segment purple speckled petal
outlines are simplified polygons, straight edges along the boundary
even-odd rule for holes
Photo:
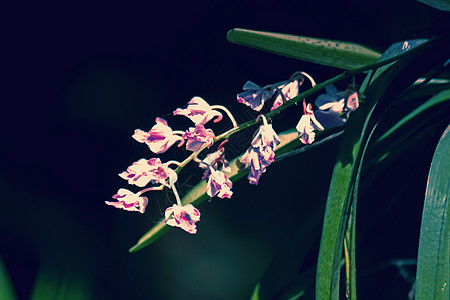
[[[178,227],[182,229],[191,234],[195,234],[197,231],[195,223],[200,220],[200,212],[194,207],[190,204],[181,207],[175,204],[173,206],[166,209],[165,214],[165,222],[170,226]]]
[[[144,197],[140,197],[130,191],[126,189],[119,189],[118,193],[113,196],[113,199],[115,199],[118,201],[105,201],[106,204],[112,206],[129,211],[138,211],[143,214],[148,203],[148,198]]]

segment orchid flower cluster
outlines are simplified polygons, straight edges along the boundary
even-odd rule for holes
[[[196,224],[200,219],[200,211],[191,204],[183,205],[176,189],[175,184],[178,178],[178,172],[193,159],[204,170],[203,179],[207,182],[206,192],[209,197],[232,198],[232,181],[226,175],[230,170],[225,155],[225,145],[229,140],[224,140],[214,152],[207,154],[203,160],[199,159],[198,155],[221,139],[240,131],[239,125],[226,107],[218,105],[210,105],[201,97],[194,97],[187,104],[186,108],[178,108],[173,112],[173,116],[183,116],[189,118],[195,125],[184,131],[172,130],[165,119],[157,117],[154,125],[148,132],[137,128],[132,136],[136,141],[147,145],[154,154],[164,153],[175,144],[179,147],[185,145],[187,151],[191,151],[192,155],[182,162],[171,160],[164,163],[157,156],[149,159],[142,158],[135,162],[118,176],[143,189],[136,193],[122,187],[112,198],[116,201],[105,201],[107,205],[126,210],[144,213],[149,199],[141,195],[147,192],[167,188],[171,189],[177,202],[165,210],[165,221],[167,225],[181,228],[191,234],[197,233]],[[345,93],[339,93],[335,87],[331,85],[326,87],[326,93],[319,96],[315,102],[318,109],[314,111],[311,104],[303,100],[303,113],[296,127],[300,141],[304,144],[312,144],[315,139],[315,131],[344,125],[351,111],[358,109],[360,96],[353,81]],[[237,94],[237,101],[259,112],[267,102],[273,99],[271,112],[299,95],[299,90],[306,78],[315,86],[313,78],[305,72],[296,72],[286,81],[262,87],[250,81],[245,82],[242,93]],[[248,180],[250,184],[257,185],[261,176],[274,160],[276,147],[282,142],[263,114],[256,117],[256,123],[261,119],[262,123],[255,133],[249,147],[237,163],[240,169],[249,168]],[[233,125],[232,129],[216,137],[214,131],[204,126],[211,121],[217,123],[224,118],[220,111],[225,112]]]

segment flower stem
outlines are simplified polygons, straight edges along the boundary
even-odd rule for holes
[[[276,109],[265,114],[264,116],[269,119],[271,118],[281,111],[297,103],[307,97],[325,88],[326,86],[369,70],[375,70],[383,66],[396,61],[416,50],[421,47],[419,46],[399,55],[371,65],[366,66],[353,70],[347,70],[338,75],[316,85],[313,79],[311,82],[313,87],[291,99]],[[223,133],[215,138],[215,142],[228,138],[232,135],[240,131],[256,124],[257,120],[255,119],[238,125],[232,115],[225,107],[219,105],[215,105],[210,107],[224,110],[230,118],[233,124],[233,128]],[[175,171],[178,173],[182,170],[184,166],[192,160],[208,146],[205,143],[199,150],[193,153],[183,161]],[[311,80],[310,76],[306,73],[301,73]],[[334,138],[337,136],[335,135],[329,138]],[[336,134],[340,136],[340,133]]]
[[[267,126],[268,124],[267,120],[263,114],[260,115],[259,114],[255,121],[258,122],[259,118],[262,118],[263,120],[263,124]]]
[[[172,185],[172,189],[176,199],[177,203],[177,205],[181,207],[182,205],[180,198],[176,189],[175,185]]]
[[[313,88],[316,84],[314,80],[310,75],[305,72],[300,72],[300,74],[305,75],[303,76],[307,77],[310,81]]]
[[[164,187],[164,185],[162,185],[154,187],[146,188],[142,190],[135,194],[138,196],[139,196],[144,193],[149,191],[158,190],[162,190]]]
[[[185,131],[177,130],[173,130],[172,133],[174,134],[178,134],[182,135],[185,134]]]
[[[234,128],[238,127],[237,122],[236,123],[235,119],[231,113],[226,107],[219,105],[214,105],[210,107],[212,108],[210,109],[219,109],[223,111],[227,114],[231,121],[233,125],[233,129]]]
[[[171,160],[165,163],[167,166],[168,166],[172,164],[174,164],[178,166],[179,167],[183,166],[182,163],[179,162],[174,160]]]

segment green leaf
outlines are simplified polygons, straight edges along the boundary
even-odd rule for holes
[[[316,278],[316,299],[339,299],[339,287],[341,263],[345,233],[349,226],[354,226],[355,216],[349,220],[351,213],[351,206],[356,211],[356,202],[357,197],[353,198],[353,194],[357,188],[361,165],[373,127],[377,124],[378,116],[389,104],[389,100],[397,97],[419,77],[442,59],[443,51],[441,43],[441,40],[424,43],[405,42],[393,44],[380,59],[385,60],[403,53],[410,52],[396,62],[369,75],[362,87],[362,92],[367,96],[367,102],[361,105],[359,109],[353,113],[346,126],[334,170],[327,201],[320,247]],[[429,59],[431,64],[425,66],[416,62]],[[350,235],[349,246],[354,247],[354,239]],[[354,270],[348,270],[352,272],[349,280],[354,280]],[[349,249],[348,253],[354,256],[354,249]],[[348,263],[353,264],[354,258],[349,258]],[[353,299],[357,296],[349,294],[349,298]],[[350,283],[351,288],[356,284]],[[349,233],[354,236],[354,232]]]
[[[450,100],[450,89],[441,92],[429,100],[425,102],[410,113],[400,120],[386,132],[379,138],[377,139],[377,143],[381,142],[402,126],[423,112],[432,107],[442,102]]]
[[[450,0],[417,0],[417,1],[425,4],[437,9],[445,11],[450,11]]]
[[[450,205],[450,125],[444,132],[438,144],[434,154],[429,174],[423,212],[419,245],[416,278],[416,299],[449,299],[450,295],[450,220],[448,216]]]
[[[252,30],[236,28],[228,31],[227,38],[230,42],[254,48],[289,57],[305,61],[342,69],[351,70],[373,64],[379,59],[381,54],[364,46],[353,43],[324,39],[293,35]]]
[[[133,247],[129,249],[129,252],[135,252],[149,245],[154,242],[166,233],[171,227],[165,224],[164,220],[161,220],[160,222],[150,229],[147,233],[143,235]],[[183,205],[190,204],[199,205],[210,197],[206,193],[206,181],[203,180],[193,188],[183,197],[182,201]],[[297,130],[292,129],[279,134],[281,142],[275,151],[276,154],[284,152],[293,148],[294,146],[299,144]],[[236,164],[241,155],[232,160],[229,164],[232,172],[224,172],[232,182],[234,182],[248,174],[248,170],[244,170],[240,171]]]
[[[5,266],[3,263],[2,259],[0,257],[0,299],[5,300],[15,300],[16,296],[7,271]]]

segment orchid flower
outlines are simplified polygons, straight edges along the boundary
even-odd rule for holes
[[[175,204],[173,206],[166,209],[165,214],[165,221],[169,226],[178,227],[182,228],[182,229],[191,234],[195,234],[197,231],[195,223],[200,220],[200,214],[199,210],[195,208],[192,204],[188,204],[184,206]]]
[[[275,91],[276,90],[272,90],[265,88],[261,87],[258,85],[248,80],[243,87],[244,92],[237,94],[237,101],[251,107],[254,111],[260,111],[266,101],[272,97]]]
[[[304,113],[301,118],[296,127],[296,128],[299,133],[300,137],[300,141],[304,144],[310,144],[314,142],[315,136],[314,130],[316,129],[320,130],[324,130],[324,128],[316,119],[312,110],[311,104],[306,105],[306,101],[303,101],[303,105]]]
[[[211,167],[209,168],[211,173],[210,173],[207,184],[207,192],[208,196],[212,197],[216,196],[220,198],[231,198],[233,193],[231,190],[232,186],[232,182],[228,178],[222,171],[218,171]]]
[[[302,81],[295,80],[291,82],[283,85],[278,88],[281,88],[280,92],[276,98],[275,98],[271,111],[274,110],[279,107],[284,103],[284,100],[288,101],[289,100],[297,96],[299,92],[299,86],[304,82]]]
[[[196,124],[204,124],[208,122],[215,117],[214,123],[219,122],[223,118],[221,113],[214,109],[204,100],[200,97],[193,97],[188,103],[186,109],[181,109],[179,108],[174,111],[172,115],[183,115],[187,117],[192,120]]]
[[[105,201],[106,204],[122,209],[129,211],[138,211],[143,214],[148,203],[148,197],[140,197],[139,195],[132,192],[126,189],[121,188],[112,198],[118,201]]]
[[[345,115],[343,115],[343,111],[345,103],[345,98],[340,96],[340,94],[334,85],[329,85],[325,87],[326,93],[318,96],[315,102],[315,104],[319,109],[314,112],[314,114],[319,123],[325,128],[330,128],[337,127],[345,125],[346,121]]]
[[[260,176],[266,171],[266,169],[274,160],[275,155],[274,150],[276,146],[280,144],[280,139],[273,129],[271,124],[268,124],[263,114],[259,116],[263,118],[263,123],[256,133],[251,143],[251,146],[243,155],[240,160],[246,167],[250,167],[250,171],[248,177],[250,184],[258,184]]]
[[[166,163],[162,164],[159,158],[152,158],[148,160],[142,159],[135,162],[123,172],[119,174],[120,177],[128,181],[129,184],[133,184],[142,187],[146,186],[150,181],[159,183],[169,187],[175,183],[177,179],[177,175],[175,171],[168,167],[171,162]]]
[[[157,154],[165,152],[169,148],[175,143],[179,141],[178,147],[182,146],[184,142],[183,138],[175,134],[181,132],[177,131],[174,131],[168,126],[167,121],[159,117],[155,119],[156,123],[148,133],[139,129],[136,129],[132,137],[139,142],[147,144],[151,151]]]
[[[264,124],[260,126],[258,130],[255,134],[251,143],[252,148],[253,147],[257,147],[261,149],[265,147],[269,147],[273,150],[276,146],[280,144],[281,141],[276,133],[273,129],[272,124],[268,124],[264,116],[263,120]],[[257,119],[258,120],[259,116]]]
[[[195,127],[191,127],[184,133],[182,137],[187,140],[186,145],[186,149],[193,152],[198,151],[205,143],[210,147],[214,143],[215,133],[210,129],[206,129],[202,124],[197,124]]]
[[[245,166],[250,168],[249,174],[247,178],[248,178],[250,184],[258,185],[259,180],[260,176],[265,172],[267,167],[274,161],[275,153],[271,148],[267,147],[260,149],[251,147],[243,155],[240,160],[241,163],[245,164]]]

